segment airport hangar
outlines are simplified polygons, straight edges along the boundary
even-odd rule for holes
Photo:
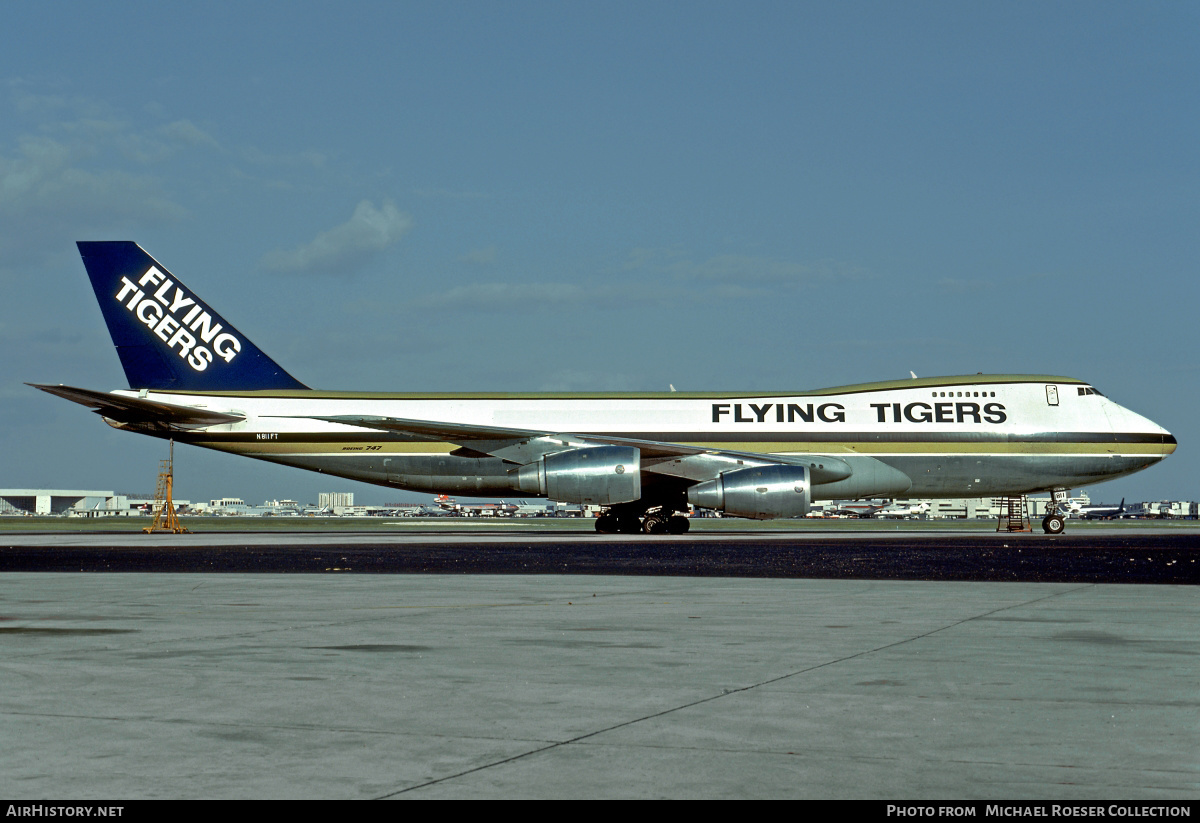
[[[73,508],[86,499],[98,499],[108,501],[116,497],[115,492],[110,490],[68,490],[46,489],[0,489],[0,500],[13,510],[38,515],[62,514]]]

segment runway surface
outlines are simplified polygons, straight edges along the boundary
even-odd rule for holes
[[[208,572],[542,574],[607,574],[738,577],[1189,584],[1200,582],[1200,534],[1120,530],[1104,533],[1093,529],[1084,534],[1068,535],[920,532],[726,532],[667,537],[597,535],[575,531],[510,532],[498,531],[408,531],[388,536],[375,532],[268,532],[161,535],[129,534],[0,534],[0,571]]]
[[[849,798],[893,800],[1188,801],[1200,790],[1200,624],[1192,538],[1157,534],[1005,535],[727,533],[680,538],[598,537],[575,533],[484,535],[473,533],[420,534],[0,535],[0,711],[0,797],[43,800],[171,798]],[[77,573],[80,567],[128,573]]]

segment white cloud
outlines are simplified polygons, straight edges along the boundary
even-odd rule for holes
[[[147,229],[171,223],[189,215],[163,181],[182,179],[168,167],[152,175],[149,169],[181,155],[223,151],[213,136],[186,118],[151,124],[129,122],[104,101],[75,96],[36,93],[37,83],[11,80],[0,85],[9,91],[6,129],[0,131],[0,266],[9,268],[73,251],[73,241],[80,239],[136,239]]]
[[[613,295],[602,288],[570,283],[480,283],[459,286],[443,292],[421,296],[411,301],[409,305],[424,308],[527,308],[534,305],[586,304]]]
[[[428,189],[414,189],[413,194],[422,197],[443,200],[490,200],[495,199],[494,195],[478,191],[443,188],[432,188]]]
[[[723,295],[732,297],[759,293],[763,290],[792,285],[800,286],[828,280],[863,279],[867,273],[860,267],[838,261],[824,260],[813,263],[798,263],[781,259],[749,255],[725,254],[697,261],[678,248],[651,249],[639,248],[632,251],[623,267],[624,271],[664,277],[692,286],[709,286],[718,289]]]
[[[29,88],[40,88],[43,84],[18,79],[5,81],[3,85],[7,87],[16,112],[19,116],[32,118],[38,122],[45,123],[66,117],[73,117],[79,119],[101,119],[111,117],[112,109],[105,102],[77,95],[51,94],[44,94],[39,91],[28,91]]]
[[[376,208],[370,201],[362,200],[348,221],[316,236],[314,240],[291,251],[277,250],[269,253],[262,258],[260,265],[266,270],[283,273],[297,272],[301,273],[347,275],[355,273],[412,229],[412,221],[409,215],[398,210],[393,202],[385,200],[380,208]]]
[[[220,152],[222,148],[214,137],[187,120],[177,120],[157,127],[149,131],[142,132],[129,128],[126,124],[114,121],[82,121],[71,128],[78,132],[85,129],[98,134],[105,128],[110,132],[110,140],[121,152],[128,159],[144,165],[164,162],[182,151],[205,149]]]
[[[460,262],[470,263],[477,265],[488,265],[494,263],[498,256],[498,251],[496,245],[490,245],[484,248],[471,251],[459,258]]]
[[[239,151],[240,157],[245,161],[254,165],[271,166],[309,167],[313,169],[319,169],[326,166],[328,159],[326,155],[314,150],[310,150],[293,153],[269,153],[261,150],[256,147],[247,147]]]
[[[679,249],[661,249],[635,249],[619,269],[588,278],[586,282],[493,282],[464,284],[411,299],[406,304],[415,309],[471,310],[517,312],[564,305],[597,306],[626,305],[634,294],[638,305],[678,305],[682,302],[754,300],[779,294],[782,290],[807,287],[819,281],[865,277],[863,269],[826,260],[815,264],[800,264],[777,259],[743,255],[720,255],[696,262]],[[493,252],[491,246],[459,260],[475,262],[489,261]]]
[[[157,132],[171,142],[188,146],[199,146],[217,149],[219,145],[215,138],[188,120],[177,120],[159,127]]]
[[[6,264],[32,259],[52,248],[60,250],[73,240],[173,221],[187,214],[185,209],[167,197],[156,177],[108,166],[94,156],[98,148],[86,141],[65,141],[46,136],[24,136],[13,153],[0,153],[0,250]]]

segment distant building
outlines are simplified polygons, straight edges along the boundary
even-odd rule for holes
[[[106,490],[8,489],[0,490],[0,514],[49,515],[61,515],[96,518],[109,517],[138,516],[151,514],[155,502],[153,497],[140,497],[116,493]],[[178,509],[189,505],[189,501],[176,499],[174,503]]]
[[[318,506],[322,509],[334,509],[350,507],[354,507],[354,496],[353,492],[337,492],[335,493],[319,493]]]
[[[1127,504],[1126,509],[1129,516],[1153,519],[1196,519],[1200,513],[1200,504],[1194,501],[1146,501]]]
[[[232,516],[238,516],[247,514],[252,507],[247,505],[243,499],[234,497],[225,497],[216,499],[210,499],[208,505],[204,510],[206,514]]]
[[[100,505],[114,497],[114,491],[38,489],[0,489],[0,500],[4,501],[8,510],[15,513],[42,515],[63,514],[81,504],[87,505],[87,501],[95,501],[95,505]]]

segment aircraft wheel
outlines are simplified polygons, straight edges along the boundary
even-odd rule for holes
[[[1060,534],[1064,531],[1065,525],[1064,519],[1058,515],[1049,515],[1042,522],[1043,529],[1045,533],[1055,535]]]
[[[618,524],[616,518],[611,515],[606,514],[596,518],[595,527],[596,531],[600,533],[613,533],[618,531]]]
[[[668,533],[667,519],[656,515],[652,515],[645,518],[641,529],[647,534],[663,534]]]
[[[690,519],[677,515],[669,518],[667,522],[667,531],[671,534],[684,534],[688,532],[690,528]]]

